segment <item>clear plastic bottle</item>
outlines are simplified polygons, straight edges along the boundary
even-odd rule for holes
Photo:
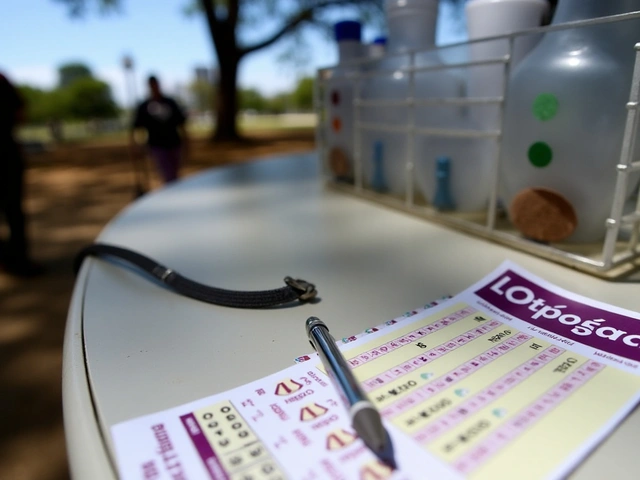
[[[465,6],[468,40],[474,40],[508,34],[540,26],[549,9],[548,0],[469,0]],[[509,54],[511,68],[518,64],[532,49],[540,39],[540,35],[516,36],[513,52],[509,52],[509,40],[505,38],[473,42],[469,46],[470,61],[498,60]],[[499,97],[503,95],[505,79],[503,63],[476,66],[469,69],[469,80],[468,93],[470,97]],[[472,108],[473,118],[483,130],[499,130],[500,105],[486,105]],[[492,147],[491,158],[495,158],[497,149]]]
[[[418,130],[414,145],[414,175],[419,189],[427,203],[440,210],[454,210],[458,212],[480,212],[486,210],[492,185],[492,159],[480,153],[486,145],[495,140],[468,137],[421,133],[420,129],[445,130],[450,134],[466,130],[475,131],[481,130],[471,115],[472,109],[454,104],[428,104],[417,106],[415,110],[415,125]],[[468,70],[459,68],[444,68],[417,72],[415,78],[415,96],[417,100],[429,100],[458,99],[467,96],[467,84]],[[448,63],[457,63],[459,59],[453,60],[458,54],[458,47],[453,48],[444,48],[417,56],[417,67],[438,67]],[[446,209],[441,208],[439,193],[442,189],[442,158],[447,158],[447,175],[449,202]]]
[[[421,192],[428,203],[438,208],[435,201],[439,183],[438,159],[443,157],[448,159],[448,176],[450,196],[454,207],[448,209],[468,213],[485,211],[488,205],[492,182],[492,159],[482,153],[493,138],[454,137],[443,135],[417,135],[415,142],[415,178]],[[463,130],[480,131],[479,127],[470,114],[469,108],[449,105],[423,107],[417,108],[416,123],[417,128],[438,129],[454,132]],[[440,81],[425,80],[424,84],[436,83],[440,87],[421,90],[417,85],[417,98],[452,98],[465,96],[463,77],[450,73],[439,72]],[[450,77],[448,82],[441,81],[445,77]]]
[[[381,36],[376,38],[368,45],[367,52],[367,57],[371,59],[379,59],[385,55],[386,51],[387,37]]]
[[[640,21],[627,21],[546,33],[543,39],[515,69],[509,83],[504,122],[501,167],[501,191],[512,221],[525,236],[541,241],[595,242],[601,240],[605,233],[605,221],[610,213],[616,178],[615,166],[619,159],[627,112],[625,106],[628,99],[634,55],[634,44],[640,40]],[[560,0],[552,23],[555,24],[640,10],[640,0]]]
[[[409,75],[399,69],[409,67],[409,52],[434,47],[438,9],[438,0],[385,0],[385,10],[388,24],[387,53],[384,57],[365,66],[367,72],[385,72],[381,75],[369,77],[362,82],[361,97],[365,100],[405,100],[409,94]],[[393,132],[363,129],[361,133],[361,152],[365,184],[372,188],[380,189],[384,185],[384,192],[403,197],[406,190],[406,167],[408,151],[408,135],[404,132]],[[360,120],[365,123],[389,125],[395,127],[408,125],[408,108],[404,106],[395,106],[373,107],[361,107]]]
[[[549,4],[547,0],[468,0],[465,6],[468,36],[470,40],[493,37],[540,26],[549,9]],[[485,60],[491,58],[497,58],[508,54],[508,41],[501,39],[474,43],[471,46],[471,56],[473,60]],[[534,46],[538,38],[537,36],[521,36],[517,42],[511,59],[512,65],[517,64]],[[482,86],[489,89],[494,82],[501,83],[501,79],[494,77],[493,82],[487,78],[487,85]],[[502,92],[498,89],[497,94]]]
[[[353,81],[348,74],[358,70],[358,65],[355,61],[363,56],[363,46],[361,42],[361,26],[360,22],[348,20],[335,23],[334,30],[338,47],[339,61],[337,66],[332,71],[331,77],[326,84],[324,95],[328,125],[326,142],[328,154],[328,169],[337,180],[353,181],[354,125],[354,94]]]

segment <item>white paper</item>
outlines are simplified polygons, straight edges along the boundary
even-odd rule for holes
[[[640,397],[640,315],[564,291],[508,262],[457,296],[369,330],[366,335],[346,339],[341,349],[372,401],[380,410],[393,442],[399,470],[393,471],[381,464],[354,434],[344,405],[314,354],[300,357],[296,365],[238,388],[167,410],[117,424],[112,429],[119,473],[122,479],[298,479],[302,480],[333,479],[379,480],[383,479],[528,478],[560,478],[568,474],[636,405]]]

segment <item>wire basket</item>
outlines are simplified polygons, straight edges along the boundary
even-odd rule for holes
[[[596,25],[640,19],[640,12],[538,28],[492,38],[437,47],[427,51],[436,53],[445,61],[435,65],[418,65],[415,58],[428,50],[407,52],[408,62],[399,71],[408,77],[408,93],[405,98],[390,100],[374,100],[361,98],[362,83],[375,75],[388,75],[366,68],[371,59],[352,62],[352,70],[341,74],[353,89],[353,98],[349,100],[353,109],[352,177],[346,180],[335,176],[330,167],[330,130],[333,124],[329,114],[328,92],[335,79],[338,66],[318,70],[314,90],[315,109],[318,116],[316,138],[326,186],[337,191],[347,193],[433,221],[597,276],[612,279],[621,278],[640,266],[639,228],[640,224],[640,197],[636,188],[632,200],[635,207],[631,212],[623,214],[625,202],[629,204],[627,189],[631,173],[640,172],[640,161],[634,161],[634,149],[638,124],[638,110],[640,103],[640,43],[628,46],[635,49],[635,60],[628,99],[625,128],[617,164],[612,165],[611,173],[616,185],[609,217],[605,223],[605,236],[602,242],[586,244],[566,243],[543,243],[526,238],[512,225],[501,202],[499,193],[501,152],[505,106],[508,101],[508,85],[514,50],[522,38],[570,29],[588,28]],[[491,166],[492,177],[488,205],[484,211],[471,214],[437,210],[415,190],[415,138],[422,135],[466,139],[484,139],[495,143],[495,153]],[[401,197],[377,192],[366,184],[363,171],[362,135],[374,130],[390,132],[402,132],[406,137],[406,156],[405,163],[406,193]],[[472,68],[490,65],[500,68],[503,76],[502,93],[496,96],[443,98],[420,98],[413,95],[414,80],[417,73],[450,69]],[[497,129],[469,129],[421,128],[415,124],[415,109],[428,105],[466,107],[493,106],[498,113]],[[448,53],[488,41],[502,41],[507,45],[506,54],[496,58],[457,61]],[[400,124],[390,125],[363,118],[362,112],[365,107],[389,107],[398,105],[408,108],[407,122]]]

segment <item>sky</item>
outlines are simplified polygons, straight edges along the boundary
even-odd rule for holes
[[[109,83],[114,97],[120,105],[131,105],[133,94],[138,100],[146,94],[145,79],[151,73],[158,75],[165,91],[176,94],[182,90],[194,79],[196,67],[215,67],[216,57],[202,15],[186,15],[184,9],[189,0],[122,0],[123,7],[119,13],[100,15],[95,8],[82,18],[71,18],[67,6],[55,0],[5,0],[0,3],[0,68],[13,82],[48,89],[54,88],[57,82],[57,68],[65,63],[78,62],[88,65],[96,77]],[[337,63],[337,49],[334,42],[319,33],[309,35],[309,48],[303,52],[307,64],[298,67],[278,60],[284,49],[283,45],[277,44],[246,57],[240,65],[239,84],[244,88],[255,88],[267,97],[291,89],[302,75],[313,75],[316,69]],[[464,29],[451,27],[446,10],[441,13],[437,42],[443,44],[464,40]],[[135,93],[128,88],[123,61],[124,56],[130,56],[134,63]],[[265,20],[248,32],[244,40],[260,37],[273,25]],[[363,31],[363,42],[369,42],[382,33],[366,27]]]

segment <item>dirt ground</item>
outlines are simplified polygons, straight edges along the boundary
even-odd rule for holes
[[[108,221],[133,200],[134,189],[133,174],[125,145],[64,146],[28,156],[26,208],[29,216],[29,230],[34,258],[45,266],[46,274],[32,279],[17,279],[0,272],[0,480],[61,480],[69,478],[65,447],[62,414],[61,371],[65,322],[74,280],[72,261],[76,252],[96,237]],[[189,161],[184,171],[184,176],[195,174],[201,170],[230,163],[256,159],[278,153],[308,151],[314,148],[313,131],[302,131],[298,133],[255,133],[247,144],[212,145],[203,140],[193,142]],[[4,225],[0,223],[0,234],[5,235]],[[152,185],[160,186],[155,176]]]

